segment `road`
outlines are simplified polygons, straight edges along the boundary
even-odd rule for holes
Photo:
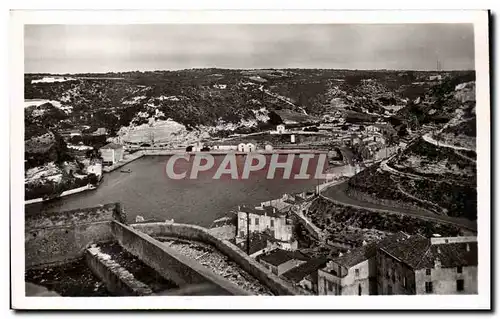
[[[347,182],[345,182],[340,184],[329,187],[322,192],[320,196],[335,203],[336,202],[344,205],[362,209],[367,208],[378,211],[381,213],[388,213],[414,216],[422,219],[435,221],[446,224],[450,224],[470,230],[477,231],[477,222],[461,218],[456,218],[448,216],[437,215],[423,210],[406,208],[397,208],[359,200],[348,196],[345,192],[347,188]]]
[[[473,152],[477,151],[475,149],[471,149],[466,147],[462,147],[454,145],[443,143],[445,142],[440,142],[434,139],[431,135],[431,133],[427,133],[422,136],[423,139],[427,142],[439,147],[443,147],[450,148],[456,150],[473,151]]]

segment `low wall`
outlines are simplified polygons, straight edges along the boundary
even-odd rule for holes
[[[129,155],[127,159],[121,161],[110,166],[103,167],[103,172],[104,172],[108,173],[113,171],[124,166],[125,165],[142,157],[144,154],[144,153],[139,151],[135,153],[130,155]]]
[[[43,212],[25,216],[25,260],[27,268],[44,264],[58,263],[76,258],[82,255],[85,249],[89,244],[104,241],[108,241],[113,239],[109,221],[116,219],[120,221],[124,221],[125,216],[119,204],[109,204],[91,208],[80,209],[62,212]]]
[[[62,197],[78,193],[88,190],[97,188],[94,186],[89,184],[81,187],[67,190],[62,192],[58,197]],[[45,201],[47,201],[42,198],[37,198],[33,199],[25,200],[25,205],[34,204],[32,203],[37,203]]]
[[[110,293],[117,296],[144,296],[151,295],[153,292],[148,286],[134,278],[133,275],[114,261],[108,258],[103,258],[103,255],[99,253],[99,248],[95,247],[96,248],[90,248],[85,251],[85,257],[87,264],[94,274],[103,282]]]
[[[213,287],[212,294],[217,295],[248,295],[249,293],[222,277],[217,275],[194,260],[186,257],[180,254],[175,250],[166,246],[159,241],[145,234],[123,224],[118,222],[112,222],[111,225],[113,236],[125,250],[142,260],[146,264],[157,271],[162,276],[174,282],[180,287],[195,284],[211,284]]]
[[[271,273],[258,262],[244,253],[239,248],[228,241],[217,238],[211,235],[206,228],[198,226],[185,224],[167,223],[149,223],[145,224],[135,224],[131,227],[151,236],[160,236],[181,238],[198,241],[212,245],[217,249],[239,265],[243,269],[266,286],[277,295],[294,295],[298,294],[297,290],[290,284]]]
[[[376,198],[366,193],[355,190],[350,187],[349,186],[346,190],[347,196],[354,198],[361,201],[392,207],[397,208],[411,209],[415,209],[428,212],[432,214],[436,214],[437,212],[426,209],[418,205],[406,202],[397,201],[388,199]],[[409,197],[405,194],[401,193],[403,197],[404,196],[408,197],[408,199],[413,201],[417,200]]]

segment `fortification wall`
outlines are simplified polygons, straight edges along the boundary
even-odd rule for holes
[[[130,253],[137,257],[164,277],[174,282],[180,287],[191,285],[208,284],[212,285],[211,293],[215,295],[248,295],[250,294],[223,277],[217,275],[194,260],[184,256],[175,250],[166,246],[159,241],[142,232],[138,231],[119,222],[112,222],[111,225],[113,235],[120,245]],[[148,224],[139,224],[142,226]]]
[[[125,221],[125,215],[119,204],[108,204],[96,207],[60,212],[43,212],[26,216],[25,221],[25,262],[27,268],[44,264],[57,263],[67,261],[82,256],[85,249],[89,244],[99,242],[113,240],[110,224],[110,221],[116,219],[121,221]]]
[[[258,262],[244,253],[239,248],[228,241],[217,238],[210,234],[207,229],[199,226],[185,224],[169,223],[145,223],[143,224],[135,224],[131,226],[139,231],[152,236],[174,237],[197,241],[212,245],[239,265],[243,269],[269,288],[274,293],[278,295],[294,295],[298,294],[297,290],[290,284],[277,276],[271,273]]]

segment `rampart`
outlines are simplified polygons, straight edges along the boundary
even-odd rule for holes
[[[114,203],[90,208],[80,209],[62,212],[41,212],[37,214],[27,215],[25,218],[25,262],[27,268],[39,265],[63,262],[80,257],[89,244],[99,242],[108,241],[113,239],[110,225],[110,221],[114,220],[125,221],[125,215],[121,208],[120,204]]]
[[[139,231],[154,237],[171,237],[182,238],[190,240],[202,242],[213,246],[239,265],[243,269],[269,288],[274,293],[278,295],[294,295],[299,294],[293,286],[271,273],[262,265],[252,258],[247,255],[236,246],[228,241],[217,238],[210,234],[207,229],[199,226],[185,224],[169,223],[147,223],[143,224],[135,224],[131,226]]]

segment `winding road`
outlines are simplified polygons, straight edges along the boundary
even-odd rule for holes
[[[329,187],[322,191],[320,195],[323,198],[337,204],[348,206],[360,209],[365,209],[377,213],[387,213],[403,215],[408,215],[427,220],[436,221],[440,223],[449,224],[473,231],[477,231],[477,223],[468,219],[451,217],[449,216],[437,215],[427,211],[414,208],[397,208],[360,200],[350,197],[345,192],[349,182],[345,182],[340,184]]]
[[[450,149],[458,150],[471,151],[476,152],[476,150],[470,148],[457,146],[455,145],[449,144],[435,140],[431,135],[431,133],[426,133],[428,134],[424,134],[422,137],[425,141],[436,146],[441,147],[452,148]]]

